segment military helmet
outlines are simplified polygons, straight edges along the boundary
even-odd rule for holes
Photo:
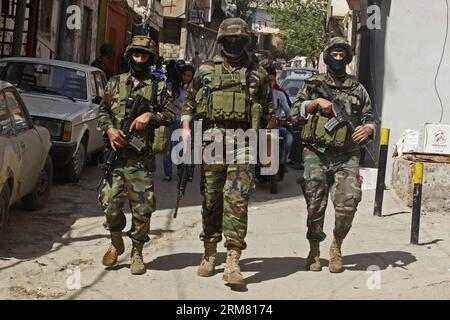
[[[155,44],[151,38],[147,36],[140,35],[138,36],[134,36],[129,44],[126,49],[124,55],[127,58],[129,58],[130,54],[135,51],[139,51],[148,53],[154,57],[157,57],[156,45]]]
[[[345,39],[341,37],[335,37],[331,39],[330,40],[327,46],[324,51],[324,61],[327,65],[330,58],[331,58],[330,53],[335,49],[341,49],[345,50],[346,54],[345,63],[348,64],[353,60],[354,55],[351,47]]]
[[[251,41],[251,31],[247,23],[243,19],[239,18],[228,18],[223,21],[219,27],[217,39],[218,43],[223,43],[224,38],[228,36],[239,36],[246,40],[250,45]]]

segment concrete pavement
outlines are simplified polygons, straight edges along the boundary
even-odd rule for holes
[[[277,195],[271,195],[266,186],[259,186],[250,206],[249,218],[248,249],[243,253],[241,267],[248,284],[246,290],[233,291],[221,280],[226,249],[220,246],[219,264],[216,275],[210,278],[197,278],[196,269],[202,254],[202,243],[197,239],[201,229],[200,210],[201,199],[198,193],[198,177],[183,200],[178,219],[171,220],[172,208],[175,202],[176,181],[163,185],[161,172],[156,175],[157,201],[158,210],[152,218],[151,241],[144,249],[148,270],[144,276],[131,276],[129,272],[130,241],[126,239],[127,251],[113,270],[106,270],[101,264],[101,258],[109,243],[106,232],[102,227],[103,217],[97,205],[95,187],[99,174],[97,167],[89,167],[82,181],[76,185],[56,185],[47,208],[36,213],[13,210],[9,226],[0,239],[0,299],[254,299],[450,299],[450,212],[422,215],[419,246],[409,245],[411,210],[403,206],[393,191],[386,191],[382,218],[372,216],[374,191],[365,192],[351,231],[343,246],[345,273],[331,275],[328,270],[328,251],[332,239],[333,209],[330,201],[324,230],[328,235],[321,248],[324,268],[322,272],[314,273],[305,271],[305,259],[308,253],[308,244],[306,240],[306,204],[295,181],[300,172],[291,170]]]

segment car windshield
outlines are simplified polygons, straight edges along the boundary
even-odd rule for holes
[[[313,75],[313,71],[311,71],[303,69],[284,69],[282,72],[281,79],[284,79],[290,76],[294,75],[298,76],[302,76],[306,78],[310,77]]]
[[[8,62],[0,66],[0,75],[1,79],[11,83],[21,90],[28,92],[36,92],[53,95],[62,96],[71,99],[87,100],[86,75],[84,71],[63,67],[37,63],[17,62]]]
[[[302,86],[303,86],[304,80],[298,79],[287,79],[283,82],[282,87],[287,93],[288,93],[289,97],[295,97]]]

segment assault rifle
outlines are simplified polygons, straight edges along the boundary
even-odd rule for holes
[[[335,113],[335,117],[331,118],[325,125],[325,130],[330,133],[339,125],[343,123],[351,130],[351,134],[355,131],[356,127],[353,123],[349,115],[346,111],[345,106],[343,102],[335,98],[328,84],[322,82],[317,88],[318,93],[322,95],[323,98],[328,100],[333,103]],[[366,140],[360,143],[360,147],[362,147],[372,160],[375,163],[375,158],[372,153],[368,147],[368,143],[370,142],[370,139],[366,139]]]
[[[136,118],[142,114],[148,111],[151,104],[151,101],[139,95],[134,98],[128,98],[126,105],[126,113],[128,116],[123,120],[121,122],[120,130],[126,135],[125,140],[130,147],[135,151],[139,153],[146,147],[146,144],[139,138],[134,135],[130,130],[131,125]],[[97,187],[97,191],[106,180],[111,186],[112,178],[112,173],[120,151],[116,151],[111,148],[108,152],[105,157],[106,159],[105,163],[102,165],[103,173],[102,177]]]

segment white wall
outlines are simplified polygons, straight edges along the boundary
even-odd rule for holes
[[[331,4],[333,8],[333,16],[338,16],[342,17],[346,15],[348,13],[349,9],[349,8],[348,4],[346,0],[332,0],[331,3]]]
[[[273,15],[269,13],[266,9],[258,8],[256,11],[256,18],[253,27],[254,30],[259,30],[259,28],[269,27],[272,28],[276,28],[275,24],[275,20]]]
[[[391,136],[386,178],[389,185],[392,171],[392,148],[404,130],[409,129],[417,129],[425,122],[439,122],[441,108],[434,87],[434,79],[441,53],[445,34],[446,18],[446,11],[445,0],[393,0],[387,22],[385,54],[385,69],[382,120],[382,127],[391,128]],[[450,124],[450,34],[438,81],[438,86],[444,105],[444,112],[443,123]]]

